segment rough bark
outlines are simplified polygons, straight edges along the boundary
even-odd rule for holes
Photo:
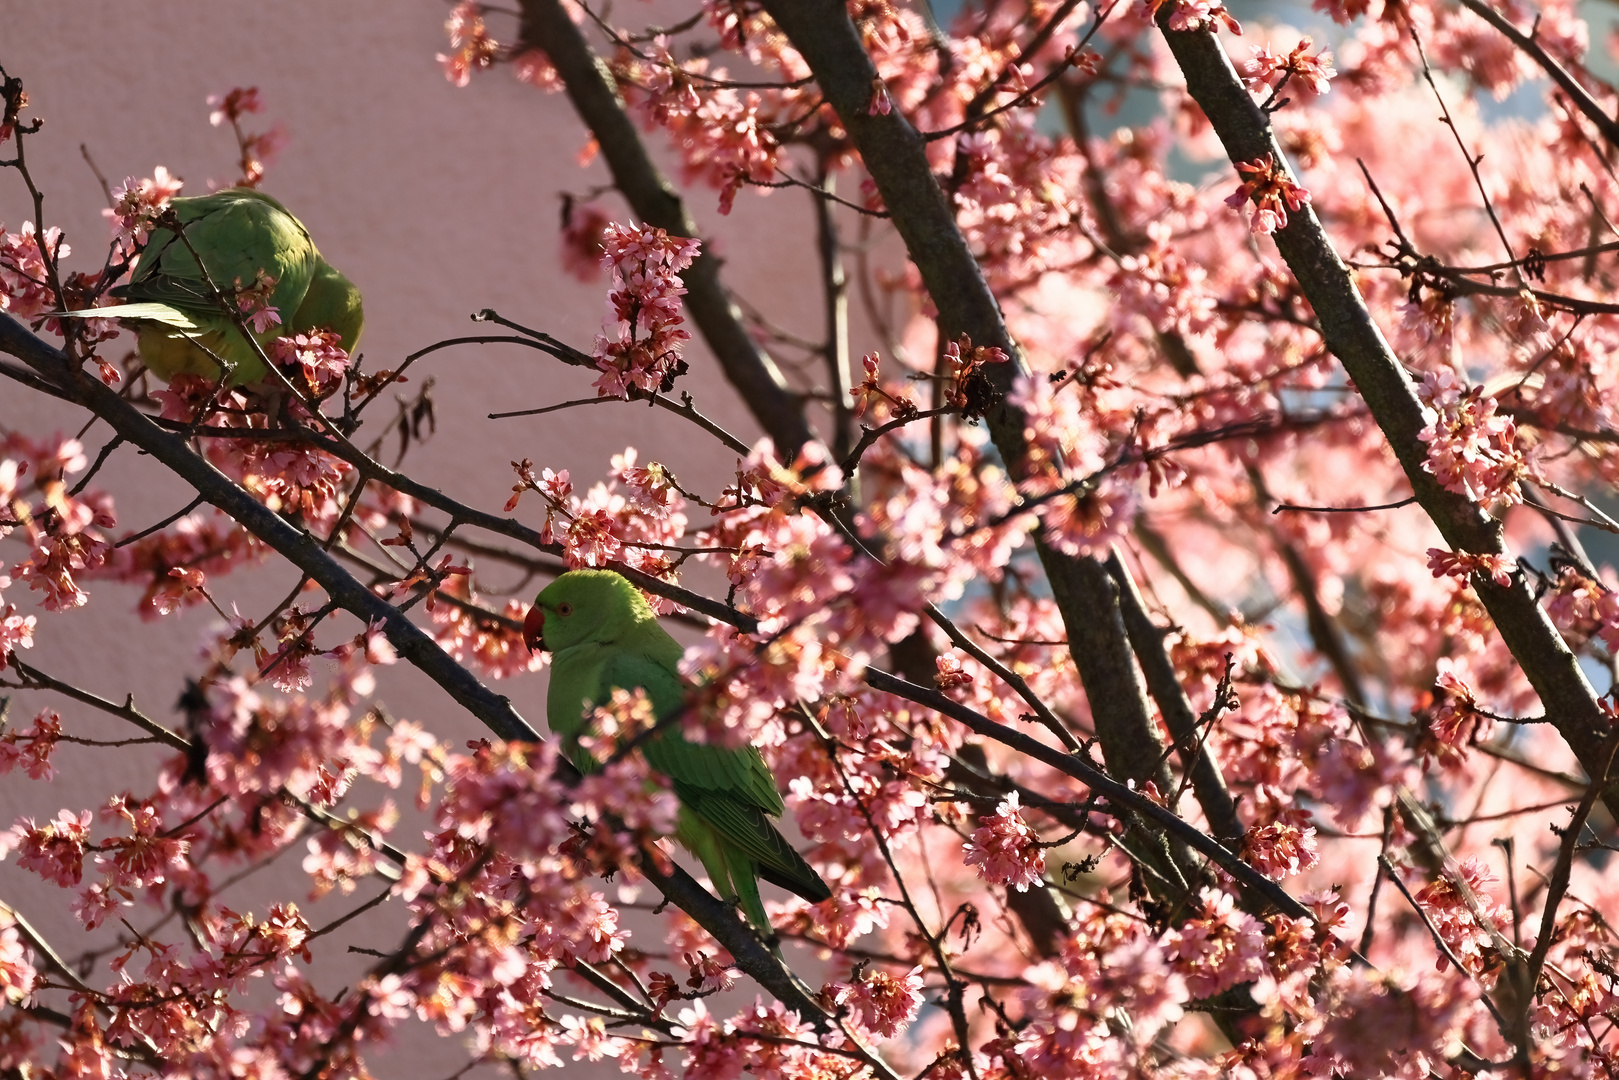
[[[1483,554],[1505,552],[1501,525],[1468,498],[1446,489],[1424,468],[1425,448],[1417,436],[1426,424],[1415,386],[1371,315],[1348,267],[1341,261],[1313,208],[1306,205],[1273,235],[1274,242],[1315,312],[1326,347],[1340,360],[1392,448],[1419,502],[1453,550]],[[1608,773],[1602,745],[1609,723],[1578,663],[1520,573],[1507,588],[1476,576],[1472,583],[1502,637],[1541,700],[1548,715],[1590,776],[1606,778],[1602,797],[1612,812],[1619,813],[1619,785]],[[1160,15],[1160,27],[1186,79],[1188,92],[1205,113],[1233,162],[1284,156],[1267,117],[1244,86],[1219,42],[1210,32],[1172,31],[1164,25],[1172,10],[1167,6]]]
[[[594,52],[558,0],[523,0],[520,36],[525,44],[543,49],[563,80],[569,99],[594,136],[617,187],[643,222],[682,237],[699,237],[698,228],[679,195],[650,158],[625,108],[609,68]],[[706,249],[682,276],[687,290],[685,306],[724,372],[784,460],[792,461],[799,447],[814,438],[801,407],[800,397],[790,389],[776,365],[752,338],[720,278],[720,260]]]
[[[765,0],[764,6],[808,64],[826,98],[839,115],[939,313],[940,331],[949,339],[965,332],[975,345],[1001,347],[1013,360],[986,371],[1001,399],[985,414],[991,437],[1016,477],[1026,455],[1025,418],[1003,398],[1018,375],[1028,370],[986,280],[929,165],[924,138],[899,111],[873,114],[869,106],[878,73],[842,0]],[[1163,750],[1124,629],[1116,587],[1098,560],[1072,557],[1038,541],[1039,554],[1069,635],[1070,651],[1078,668],[1109,770],[1119,778],[1168,784]],[[1191,879],[1196,862],[1158,833],[1149,839],[1158,848],[1158,869]]]

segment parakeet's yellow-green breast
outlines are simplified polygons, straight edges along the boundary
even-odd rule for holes
[[[591,709],[609,702],[613,689],[643,690],[661,722],[687,707],[687,687],[677,668],[683,649],[660,625],[639,591],[623,576],[607,570],[576,570],[563,574],[539,594],[525,624],[525,639],[531,649],[548,649],[552,655],[547,720],[570,759],[585,773],[602,765],[580,742]],[[772,932],[757,889],[761,878],[815,902],[831,897],[827,885],[772,823],[785,809],[773,775],[756,746],[737,748],[687,741],[677,722],[641,743],[640,750],[650,768],[668,777],[681,805],[675,838],[701,861],[716,889],[728,901],[740,904],[749,921],[766,936]]]
[[[284,334],[324,329],[336,332],[344,349],[353,351],[364,324],[359,290],[321,256],[304,225],[274,198],[253,189],[234,188],[205,196],[173,199],[171,205],[214,285],[224,291],[255,285],[261,271],[275,282],[268,299],[282,321],[253,334],[261,346]],[[67,314],[122,319],[135,326],[139,355],[156,377],[166,381],[183,372],[216,379],[222,374],[215,356],[228,367],[227,382],[234,386],[257,384],[270,375],[258,354],[225,312],[211,299],[199,263],[175,231],[154,228],[129,283],[111,291],[127,303]]]

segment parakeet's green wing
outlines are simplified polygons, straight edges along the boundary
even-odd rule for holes
[[[771,772],[756,747],[731,748],[718,745],[693,743],[680,736],[678,725],[646,743],[644,753],[649,765],[678,783],[702,791],[724,794],[773,816],[780,816],[785,809]],[[652,657],[627,648],[608,661],[601,676],[604,687],[643,688],[660,720],[666,720],[674,710],[684,706],[686,688],[679,675]]]
[[[363,329],[364,319],[360,292],[348,279],[317,253],[314,270],[304,299],[288,323],[288,331],[295,333],[306,333],[317,328],[337,333],[344,350],[352,354]]]
[[[252,285],[260,268],[277,280],[270,302],[288,316],[302,301],[314,270],[317,253],[310,237],[299,221],[268,196],[234,190],[194,199],[176,199],[175,207],[191,245],[202,257],[215,284],[222,290]],[[198,262],[174,232],[157,229],[143,254],[132,281],[114,294],[131,301],[167,303],[183,311],[219,314],[209,298]]]
[[[770,819],[784,814],[785,807],[770,770],[756,746],[736,748],[689,742],[675,727],[643,743],[642,752],[650,768],[669,777],[680,801],[728,844],[747,856],[764,879],[811,899],[823,899],[829,894],[824,884]],[[678,674],[650,655],[628,650],[609,660],[603,671],[603,687],[643,687],[661,720],[685,703],[685,686]]]
[[[135,322],[140,356],[155,376],[167,382],[181,372],[217,377],[223,364],[230,385],[252,385],[270,376],[258,348],[244,338],[232,314],[222,311],[209,292],[198,257],[214,285],[224,292],[255,286],[260,269],[276,281],[267,299],[284,325],[297,312],[309,289],[319,255],[304,226],[271,197],[249,189],[233,188],[206,196],[174,199],[170,207],[184,227],[185,240],[168,228],[153,229],[130,282],[111,291],[112,296],[128,301],[126,310],[165,305],[176,317],[131,312],[116,316]],[[286,327],[272,325],[253,335],[261,345],[283,332]]]

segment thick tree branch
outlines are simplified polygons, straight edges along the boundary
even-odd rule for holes
[[[1123,616],[1129,637],[1151,692],[1171,733],[1194,795],[1216,837],[1233,841],[1244,833],[1235,806],[1217,761],[1205,749],[1202,734],[1198,729],[1198,718],[1180,683],[1164,645],[1164,632],[1153,623],[1132,578],[1116,550],[1106,565],[1119,587]]]
[[[610,69],[595,54],[559,0],[522,0],[521,41],[544,51],[564,81],[569,99],[596,139],[616,185],[637,215],[646,223],[681,237],[699,237],[698,228],[677,192],[651,160],[619,95]],[[719,277],[720,259],[706,249],[682,276],[687,290],[685,306],[728,378],[763,429],[773,439],[783,460],[791,461],[801,446],[814,438],[797,398],[770,357],[753,340]]]
[[[1445,489],[1424,467],[1425,449],[1417,436],[1425,425],[1422,408],[1410,378],[1382,334],[1352,278],[1311,207],[1306,204],[1273,239],[1318,318],[1324,342],[1345,367],[1399,460],[1418,500],[1453,550],[1482,554],[1504,553],[1501,525],[1465,497]],[[1577,661],[1520,575],[1506,588],[1484,579],[1473,586],[1558,729],[1590,775],[1604,778],[1608,763],[1601,750],[1608,723]],[[1210,120],[1233,162],[1285,158],[1267,118],[1239,78],[1218,40],[1209,32],[1164,30],[1164,35],[1186,78],[1188,91]],[[1619,785],[1608,779],[1602,797],[1611,810],[1619,813]],[[1162,28],[1172,12],[1167,6],[1159,16]]]
[[[965,332],[975,345],[1000,347],[1013,361],[986,368],[999,399],[985,414],[993,440],[1015,477],[1022,473],[1026,449],[1024,417],[1004,399],[1016,378],[1027,370],[993,295],[926,157],[926,140],[897,109],[886,114],[869,108],[878,73],[842,0],[765,0],[764,6],[803,57],[852,138],[939,313],[940,332],[947,340]],[[1098,560],[1064,555],[1037,538],[1038,549],[1061,614],[1109,768],[1115,775],[1141,782],[1155,779],[1164,790],[1169,782],[1159,739],[1123,625],[1116,587]],[[1195,878],[1198,869],[1183,850],[1160,850],[1167,863],[1156,869],[1172,878]]]

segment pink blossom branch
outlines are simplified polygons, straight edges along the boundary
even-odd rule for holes
[[[159,742],[183,753],[191,751],[191,742],[135,709],[132,695],[121,705],[57,679],[24,663],[14,652],[10,658],[10,665],[28,685],[51,690],[125,720],[144,731]]]
[[[24,664],[13,653],[9,663],[20,674],[25,688],[50,690],[123,720],[149,733],[151,739],[190,757],[197,749],[194,743],[147,716],[135,707],[132,694],[121,705]],[[307,818],[325,827],[355,836],[402,867],[405,861],[404,853],[371,833],[314,805],[307,800],[283,788],[275,796],[297,806]]]
[[[678,402],[666,394],[652,394],[632,385],[626,388],[627,399],[605,398],[591,399],[601,401],[626,400],[639,402],[644,401],[689,420],[736,453],[745,456],[751,452],[751,447],[710,418],[697,410],[690,395],[683,392]],[[490,321],[513,329],[526,336],[520,342],[532,345],[571,366],[595,370],[596,362],[592,357],[543,332],[532,329],[504,318],[492,309],[485,308],[473,315],[474,321]],[[491,419],[527,415],[546,410],[531,410],[488,415]],[[503,338],[497,340],[510,341],[515,339]]]
[[[878,668],[867,668],[864,678],[872,688],[933,709],[962,724],[970,730],[1078,780],[1107,798],[1111,806],[1150,820],[1190,848],[1197,851],[1280,912],[1294,918],[1316,920],[1314,913],[1223,845],[1132,787],[1115,779],[1095,765],[993,721],[936,690],[908,682]]]
[[[609,68],[593,51],[559,0],[522,0],[520,39],[526,45],[542,48],[563,80],[570,100],[597,142],[619,190],[642,221],[680,237],[697,237],[700,231],[679,195],[651,160],[623,104]],[[787,461],[792,459],[800,446],[814,438],[797,399],[774,362],[750,336],[720,278],[717,258],[705,250],[683,276],[687,291],[685,306],[734,388]]]
[[[1020,45],[1017,56],[1007,60],[993,79],[974,95],[963,109],[968,117],[982,117],[984,109],[1005,84],[1013,72],[1030,57],[1036,55],[1049,41],[1058,28],[1079,5],[1080,0],[1064,0],[1061,4],[1047,16],[1036,32]],[[1105,18],[1105,13],[1095,21],[1091,33],[1087,35],[1087,42]],[[1054,69],[1059,73],[1067,71],[1067,64]]]
[[[1473,978],[1472,973],[1456,955],[1422,907],[1408,889],[1398,871],[1384,854],[1379,854],[1378,864],[1384,876],[1396,886],[1428,931],[1437,949],[1446,960],[1460,971]],[[1480,989],[1479,998],[1494,1018],[1503,1037],[1517,1045],[1521,1054],[1527,1060],[1527,1047],[1514,1038],[1515,1032],[1489,994]]]
[[[1562,833],[1558,854],[1548,886],[1535,946],[1527,962],[1527,971],[1519,988],[1520,1014],[1518,1021],[1521,1031],[1529,1031],[1529,1015],[1534,1003],[1534,996],[1550,950],[1556,939],[1556,912],[1567,890],[1579,837],[1592,811],[1603,786],[1598,779],[1593,779]],[[1607,739],[1606,749],[1610,764],[1619,746],[1619,729]],[[1605,770],[1592,776],[1599,778],[1607,774]]]
[[[1215,837],[1225,841],[1235,841],[1244,831],[1218,763],[1206,749],[1198,731],[1199,719],[1187,697],[1164,646],[1165,632],[1152,622],[1132,577],[1116,549],[1106,564],[1118,587],[1121,610],[1132,646],[1150,690],[1171,733],[1185,774],[1189,779],[1198,805],[1202,808]]]
[[[1020,350],[1009,333],[997,303],[928,161],[926,139],[900,111],[869,108],[878,72],[842,0],[764,0],[765,9],[803,57],[855,145],[938,311],[942,342],[967,334],[976,348],[1000,348],[1012,362],[987,365],[986,373],[997,398],[984,415],[992,437],[1014,476],[1022,476],[1027,448],[1024,416],[1005,400],[1015,378],[1026,371]],[[1121,618],[1116,586],[1098,560],[1064,555],[1036,534],[1037,547],[1068,632],[1070,651],[1080,673],[1110,770],[1116,775],[1142,782],[1152,778],[1166,789],[1169,776],[1161,764],[1162,747]],[[1183,850],[1171,844],[1160,852],[1172,878],[1196,879],[1201,871]],[[1161,836],[1148,841],[1156,848],[1164,842]]]
[[[1441,120],[1450,131],[1465,159],[1488,217],[1505,250],[1520,288],[1527,287],[1528,281],[1525,272],[1514,251],[1478,170],[1482,155],[1475,155],[1469,150],[1436,82],[1416,25],[1407,15],[1405,19],[1409,35],[1417,50],[1423,76],[1441,109]]]
[[[99,995],[70,967],[66,964],[51,946],[32,926],[16,908],[0,899],[0,913],[8,917],[33,949],[44,958],[49,966],[63,976],[76,991],[92,999]]]
[[[1570,99],[1578,109],[1598,130],[1610,146],[1619,146],[1619,125],[1568,71],[1539,44],[1532,32],[1526,35],[1484,0],[1460,0],[1461,5],[1481,18],[1499,31],[1521,51],[1531,58]]]
[[[429,635],[353,578],[309,534],[299,531],[213,467],[178,436],[169,433],[113,391],[71,367],[67,357],[28,332],[8,315],[0,315],[0,351],[9,353],[69,393],[74,400],[105,420],[117,433],[178,475],[211,503],[285,557],[324,589],[334,602],[366,623],[380,619],[391,644],[399,654],[428,675],[497,735],[509,740],[538,741],[538,735],[502,695],[494,694],[444,652]]]
[[[872,815],[869,805],[855,789],[838,754],[838,745],[816,721],[812,712],[800,703],[805,720],[821,741],[823,749],[838,775],[846,797],[856,805],[900,895],[899,900],[938,967],[946,985],[945,1003],[958,1045],[970,1046],[969,1025],[963,999],[967,984],[954,973],[943,942],[949,931],[948,921],[935,932],[930,930],[914,900],[887,841]],[[969,1057],[967,1063],[970,1076],[978,1080],[978,1070]]]
[[[965,744],[953,757],[945,775],[955,788],[986,804],[979,816],[980,821],[1013,790],[1019,790],[1022,801],[1027,805],[1039,808],[1061,822],[1077,827],[1088,822],[1085,817],[1066,805],[1054,805],[1052,801],[1025,790],[1007,778],[991,772],[981,745]],[[1025,890],[1008,889],[1003,892],[1006,903],[1028,932],[1035,952],[1050,959],[1060,954],[1062,939],[1069,926],[1069,918],[1048,887]],[[994,789],[994,794],[980,793],[986,788]],[[958,966],[957,973],[968,977]]]
[[[465,524],[518,541],[548,555],[560,556],[561,544],[545,542],[538,531],[511,517],[485,512],[459,502],[435,488],[381,464],[351,444],[335,441],[309,429],[255,431],[253,438],[307,443],[353,466],[364,477],[404,494]],[[616,563],[612,567],[635,583],[638,587],[700,613],[734,624],[748,633],[757,628],[754,620],[722,603],[657,578],[635,568]],[[244,437],[240,429],[203,428],[197,434],[212,437]],[[179,422],[148,418],[156,427],[184,428]],[[4,328],[0,325],[0,351],[8,351]],[[63,400],[77,400],[64,392]]]
[[[1324,341],[1342,363],[1397,456],[1416,497],[1453,550],[1482,554],[1505,554],[1500,525],[1471,500],[1444,487],[1424,466],[1426,454],[1418,435],[1427,423],[1413,384],[1375,322],[1349,272],[1332,245],[1312,207],[1305,204],[1272,237],[1317,316]],[[1508,586],[1483,581],[1475,587],[1501,635],[1571,748],[1592,776],[1603,776],[1608,763],[1600,754],[1609,723],[1579,663],[1536,600],[1521,575]],[[1173,9],[1167,5],[1158,16],[1160,27],[1186,79],[1188,91],[1207,116],[1233,163],[1258,159],[1286,160],[1270,126],[1212,32],[1168,30]],[[1603,798],[1611,808],[1619,810],[1619,785],[1605,785]]]

